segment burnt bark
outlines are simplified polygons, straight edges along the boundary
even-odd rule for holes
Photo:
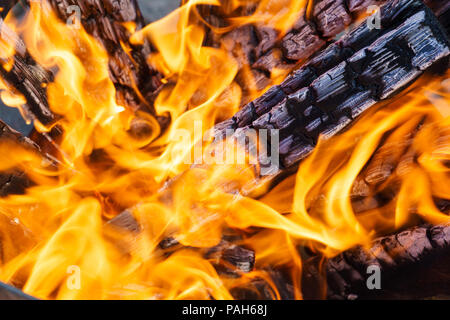
[[[280,139],[279,152],[282,168],[289,168],[309,154],[316,144],[320,135],[326,138],[334,135],[348,125],[364,111],[378,102],[394,96],[415,80],[432,65],[444,61],[444,66],[450,54],[448,37],[430,10],[417,0],[393,0],[381,8],[382,29],[371,29],[365,22],[318,54],[306,64],[291,75],[281,84],[273,87],[260,97],[246,105],[232,118],[216,126],[216,140],[224,138],[228,129],[240,129],[233,136],[241,135],[252,129],[279,129]]]
[[[358,247],[348,250],[329,260],[319,267],[318,258],[305,262],[305,271],[303,275],[303,294],[306,299],[312,299],[325,298],[324,291],[314,289],[325,286],[327,299],[415,299],[431,297],[450,293],[450,277],[447,272],[450,268],[450,224],[433,226],[427,225],[414,227],[401,232],[374,240],[369,249]],[[380,269],[381,289],[374,289],[367,285],[368,279],[372,273],[368,267]]]
[[[117,102],[134,110],[146,111],[156,116],[153,106],[154,101],[162,85],[161,81],[161,75],[148,64],[146,58],[153,50],[150,44],[146,41],[141,45],[133,45],[129,43],[130,32],[125,28],[124,23],[135,23],[137,31],[145,25],[136,0],[85,0],[81,1],[63,0],[50,0],[50,2],[62,20],[75,22],[74,7],[81,8],[81,23],[86,30],[103,45],[109,55],[110,76],[116,88]],[[27,51],[24,43],[16,34],[7,28],[4,24],[0,24],[2,31],[1,37],[8,43],[15,44],[16,54],[10,59],[3,59],[0,68],[0,74],[11,86],[11,90],[18,90],[26,99],[30,115],[44,124],[53,123],[58,117],[50,109],[48,104],[45,85],[53,80],[53,70],[45,70],[37,64]],[[165,127],[168,123],[167,117],[158,117],[161,126]],[[4,67],[9,64],[13,65],[11,69]],[[125,51],[128,46],[130,51]]]
[[[251,66],[251,72],[254,76],[254,81],[248,81],[248,77],[244,77],[241,73],[249,73],[244,70],[239,71],[237,81],[244,90],[243,103],[249,102],[247,96],[252,91],[265,89],[252,85],[255,81],[265,84],[270,83],[273,75],[272,70],[293,70],[295,66],[309,58],[340,33],[356,21],[361,12],[366,13],[368,7],[372,5],[382,6],[390,1],[384,0],[320,0],[309,3],[313,6],[309,17],[305,11],[300,14],[300,18],[285,35],[280,36],[279,32],[273,28],[259,24],[248,24],[237,28],[223,35],[215,35],[210,29],[207,44],[214,46],[222,45],[233,54],[241,66],[245,64]],[[219,28],[227,25],[226,18],[253,13],[254,7],[247,8],[244,6],[230,13],[212,6],[204,7],[200,11],[204,18],[211,25]],[[432,8],[444,26],[449,30],[448,5],[438,0],[429,0],[425,3]],[[401,1],[391,1],[391,6],[405,6]]]
[[[73,19],[73,6],[79,7],[81,11],[81,23],[87,32],[100,42],[108,52],[110,59],[109,63],[111,80],[116,85],[118,102],[127,106],[134,110],[144,110],[154,115],[153,102],[161,86],[161,75],[148,64],[146,59],[152,51],[151,45],[146,41],[141,45],[133,45],[129,43],[130,32],[125,28],[124,23],[134,23],[137,31],[144,26],[144,20],[136,0],[85,0],[81,1],[71,0],[49,0],[62,20]],[[126,52],[124,46],[129,46],[132,51]]]
[[[0,17],[0,40],[10,45],[14,45],[16,51],[13,57],[8,57],[0,58],[0,75],[10,87],[10,91],[17,91],[25,97],[27,105],[23,107],[27,110],[31,117],[37,119],[44,124],[48,124],[54,121],[57,117],[50,109],[48,103],[45,85],[53,80],[53,73],[40,67],[27,51],[24,43],[15,33],[5,25]],[[8,69],[6,66],[12,66]]]
[[[367,249],[359,246],[343,252],[334,258],[326,260],[319,254],[303,262],[301,289],[303,298],[307,300],[327,299],[338,300],[372,299],[423,299],[441,296],[447,296],[450,292],[450,277],[448,273],[450,266],[450,226],[448,223],[434,226],[426,225],[413,227],[397,233],[375,239]],[[256,278],[244,285],[233,288],[231,292],[234,298],[244,300],[269,300],[277,298],[288,300],[295,298],[292,280],[287,270],[282,268],[275,270],[267,269],[271,284],[267,278]],[[373,273],[372,268],[380,269],[381,289],[373,288],[370,277]]]
[[[10,194],[22,194],[25,192],[26,188],[30,186],[32,182],[28,178],[25,173],[15,169],[7,172],[0,172],[0,197],[4,197]],[[36,144],[26,137],[22,136],[21,134],[14,130],[4,123],[0,121],[0,142],[6,141],[11,142],[15,144],[19,144],[24,147],[31,150],[39,152],[39,148]]]

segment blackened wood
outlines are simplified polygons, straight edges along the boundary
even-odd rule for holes
[[[341,39],[320,52],[307,64],[298,69],[283,82],[279,88],[287,95],[291,94],[300,89],[307,86],[325,72],[336,66],[350,56],[355,52],[360,50],[372,43],[379,37],[398,25],[397,21],[401,21],[401,16],[396,15],[397,19],[392,19],[393,13],[405,11],[404,8],[409,9],[411,1],[404,1],[404,5],[391,6],[382,10],[381,14],[383,21],[383,28],[370,30],[366,23],[362,23],[359,27],[347,34]],[[245,121],[241,121],[240,114],[247,114],[248,110],[241,110],[234,118],[236,119],[235,123],[239,123],[240,127],[249,125],[257,118],[250,118]],[[243,109],[251,109],[255,103],[251,103],[247,106],[244,106]],[[414,12],[414,6],[406,12],[405,16]],[[388,10],[393,7],[397,9],[394,10]],[[415,1],[416,5],[421,1]],[[268,107],[274,107],[274,104]]]
[[[253,270],[255,262],[255,253],[251,249],[236,245],[223,239],[218,245],[210,249],[204,254],[205,258],[210,260],[220,274],[224,274],[234,276],[239,276],[239,273],[247,273]]]
[[[273,28],[259,24],[251,24],[240,27],[224,35],[209,36],[214,40],[206,41],[210,45],[217,46],[221,43],[226,43],[226,47],[242,65],[245,60],[251,65],[252,72],[259,76],[255,81],[262,83],[271,83],[272,70],[292,70],[299,63],[309,58],[329,41],[341,32],[357,19],[360,12],[366,13],[369,6],[373,5],[380,6],[389,3],[385,8],[384,17],[389,16],[389,11],[392,12],[403,9],[410,10],[414,2],[378,0],[321,0],[313,2],[312,15],[307,18],[306,11],[301,14],[299,19],[285,35],[280,37],[278,32]],[[230,14],[213,6],[209,6],[207,11],[204,6],[200,13],[211,24],[217,27],[227,26],[226,19]],[[434,11],[444,26],[449,30],[448,3],[438,0],[425,1]],[[247,103],[246,92],[254,92],[255,88],[247,88],[253,81],[243,81],[241,73],[246,71],[241,69],[238,76],[238,82],[244,89],[243,103]],[[242,32],[246,33],[245,37],[237,37],[236,35]],[[282,54],[274,57],[274,52],[278,52],[279,49]],[[393,16],[387,19],[395,20],[400,16]],[[242,7],[240,12],[232,14],[243,14]],[[211,15],[215,19],[208,19]],[[251,41],[244,40],[250,37]],[[255,73],[257,71],[261,71],[264,73]],[[252,9],[247,12],[252,13]]]
[[[327,297],[333,299],[369,299],[384,298],[413,299],[430,297],[450,293],[450,278],[447,273],[450,268],[450,224],[433,226],[426,225],[411,228],[396,234],[375,239],[369,249],[357,247],[344,252],[336,257],[326,261],[321,273],[318,268],[317,261],[308,261],[303,278],[303,292],[306,299],[323,298],[314,286],[327,284]],[[381,290],[370,290],[367,285],[367,280],[374,272],[368,272],[369,266],[375,266],[381,271]]]
[[[234,242],[239,241],[239,238],[235,239],[227,239],[224,237],[220,243],[214,247],[201,250],[204,257],[209,260],[216,269],[219,274],[232,277],[239,277],[241,273],[247,273],[253,270],[255,262],[255,252],[249,248],[235,244]],[[133,248],[134,243],[144,229],[133,215],[132,210],[124,210],[123,212],[107,222],[104,226],[104,233],[124,254],[129,253]],[[168,254],[179,249],[185,248],[173,237],[167,235],[159,244],[159,248]]]
[[[327,0],[323,0],[321,1],[316,1],[314,6],[313,15],[316,22],[318,30],[323,37],[330,37],[334,36],[340,32],[344,30],[345,27],[351,23],[352,19],[348,11],[344,0],[337,0],[333,1]]]
[[[25,174],[25,173],[19,170],[14,169],[7,172],[0,172],[0,197],[6,196],[10,194],[23,194],[27,187],[31,185],[31,182]],[[11,142],[15,144],[20,144],[21,146],[31,150],[39,152],[39,148],[36,144],[26,137],[22,136],[21,134],[14,130],[4,123],[0,121],[0,141],[6,141]]]
[[[266,278],[258,277],[242,285],[230,289],[230,292],[235,300],[273,300],[277,299],[284,300],[293,300],[295,297],[294,292],[294,288],[289,278],[285,273],[284,270],[278,270],[271,269],[267,270],[263,270],[266,274]]]
[[[300,61],[306,59],[319,49],[330,39],[345,29],[354,19],[352,13],[348,11],[344,0],[335,1],[329,0],[314,1],[311,17],[306,18],[306,10],[299,14],[300,18],[294,24],[292,28],[281,39],[279,32],[273,28],[259,23],[242,26],[222,36],[218,35],[212,36],[213,40],[209,41],[210,45],[217,46],[221,43],[226,43],[226,47],[237,59],[242,66],[242,61],[248,61],[252,69],[265,72],[257,76],[264,77],[266,82],[270,82],[271,72],[276,69],[291,70]],[[247,8],[243,4],[237,11],[229,12],[210,6],[200,11],[206,21],[216,27],[222,27],[227,25],[226,19],[233,16],[253,13],[254,7]],[[240,33],[244,31],[251,36],[251,41],[242,41],[242,37],[236,37],[236,33]],[[244,89],[244,102],[246,92],[254,88],[246,88],[253,82],[245,81],[238,82]],[[273,59],[274,50],[281,52],[277,59]],[[265,82],[258,78],[259,83]],[[216,17],[211,20],[211,16]],[[243,77],[238,75],[238,79]]]
[[[44,85],[52,81],[53,74],[39,66],[27,51],[24,42],[0,19],[0,40],[15,47],[16,52],[13,57],[0,58],[0,75],[6,82],[10,86],[12,91],[17,90],[25,97],[27,104],[25,107],[30,114],[44,124],[48,124],[54,121],[56,117],[50,109],[48,104],[46,92]],[[12,68],[6,68],[7,65],[12,65]]]
[[[448,1],[434,0],[425,0],[424,2],[431,8],[438,18],[443,27],[445,28],[448,35],[450,35],[450,2]]]
[[[1,18],[5,18],[9,11],[17,2],[17,0],[3,0],[1,4],[0,5],[0,16]]]
[[[433,64],[449,56],[450,52],[447,36],[432,13],[419,0],[396,0],[387,4],[381,9],[382,29],[370,30],[367,23],[363,23],[357,28],[327,48],[285,80],[280,86],[273,87],[262,96],[244,107],[229,121],[219,125],[216,134],[218,138],[224,136],[224,130],[237,128],[276,129],[280,130],[280,157],[284,167],[290,167],[307,155],[314,147],[320,135],[330,137],[338,132],[365,110],[379,101],[393,96],[418,77]]]
[[[130,32],[125,28],[124,23],[134,23],[137,31],[144,26],[144,21],[136,0],[85,0],[81,1],[71,0],[49,0],[63,21],[71,18],[73,11],[69,9],[73,6],[79,7],[81,12],[81,22],[84,28],[104,46],[110,57],[109,65],[111,78],[117,88],[117,101],[135,110],[143,110],[155,114],[152,104],[161,86],[161,75],[148,64],[146,59],[152,51],[150,44],[146,41],[141,45],[133,45],[129,43]],[[124,46],[129,46],[132,50],[127,53]]]
[[[387,1],[383,0],[345,0],[347,1],[347,5],[349,9],[351,12],[366,11],[369,6],[374,5],[382,5]]]

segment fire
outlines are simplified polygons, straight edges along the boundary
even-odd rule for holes
[[[114,86],[109,79],[107,54],[100,44],[82,30],[61,23],[46,3],[33,3],[25,21],[15,21],[17,32],[21,33],[32,56],[43,67],[57,71],[55,79],[47,88],[51,110],[63,116],[52,125],[62,129],[57,155],[43,157],[34,150],[9,143],[0,144],[1,153],[10,155],[0,162],[0,171],[20,169],[35,183],[23,194],[0,198],[0,238],[5,252],[0,259],[0,280],[10,283],[39,298],[50,299],[230,299],[233,288],[249,285],[254,279],[263,278],[273,287],[273,298],[280,297],[266,270],[270,268],[285,267],[290,271],[297,298],[301,298],[300,276],[303,262],[298,246],[307,246],[330,257],[357,244],[365,245],[377,235],[400,228],[419,219],[434,223],[449,220],[436,206],[435,199],[448,199],[450,148],[448,79],[434,77],[424,80],[403,96],[366,113],[353,127],[337,137],[320,140],[312,155],[300,164],[296,175],[289,177],[257,200],[241,192],[245,185],[256,179],[253,166],[246,164],[209,164],[189,165],[208,148],[195,155],[196,147],[213,124],[232,115],[239,108],[241,89],[233,81],[238,70],[237,64],[224,48],[203,47],[205,33],[193,11],[197,4],[220,5],[214,0],[190,1],[163,19],[147,26],[133,35],[132,41],[138,42],[147,37],[159,51],[147,58],[164,74],[167,83],[155,102],[157,113],[170,115],[172,124],[165,132],[159,132],[157,121],[148,114],[135,113],[116,103]],[[204,253],[221,242],[225,234],[232,234],[238,244],[253,249],[257,255],[254,270],[235,279],[219,273]],[[261,21],[272,25],[282,32],[295,20],[292,13],[301,10],[283,11],[289,1],[262,1],[248,21]],[[136,120],[147,122],[155,132],[142,140],[129,135],[130,124]],[[14,106],[22,105],[25,101],[2,83],[2,99]],[[124,228],[112,222],[122,211],[131,216],[136,226]],[[168,250],[161,247],[161,241],[171,239],[179,244]],[[37,128],[44,133],[52,129],[37,122]],[[380,166],[377,162],[381,153],[386,161]],[[387,191],[393,195],[388,199],[380,196]]]

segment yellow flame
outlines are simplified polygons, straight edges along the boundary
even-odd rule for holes
[[[238,286],[247,286],[254,278],[264,279],[274,288],[273,299],[281,297],[266,271],[268,267],[286,267],[290,270],[296,298],[301,298],[300,277],[302,262],[297,246],[305,245],[330,257],[357,244],[367,245],[374,236],[402,227],[418,218],[434,223],[449,220],[436,206],[434,199],[450,199],[448,189],[450,164],[449,99],[448,83],[438,76],[424,80],[406,95],[368,112],[349,130],[329,140],[321,139],[312,155],[301,164],[296,175],[286,179],[259,199],[248,198],[240,192],[247,183],[255,179],[255,169],[246,158],[244,163],[189,165],[196,156],[194,148],[214,123],[233,114],[240,103],[240,88],[232,82],[239,67],[224,48],[203,47],[204,31],[199,25],[192,8],[199,4],[219,5],[218,0],[190,1],[162,20],[151,24],[134,35],[133,41],[139,42],[147,37],[159,51],[148,59],[163,73],[167,81],[155,104],[158,114],[170,113],[171,126],[160,135],[140,139],[129,133],[132,125],[158,126],[157,121],[148,114],[134,113],[115,102],[115,88],[108,75],[108,56],[103,47],[82,29],[76,29],[60,22],[44,1],[41,6],[32,2],[30,11],[23,23],[17,22],[17,31],[22,33],[29,52],[40,65],[57,71],[55,81],[48,85],[47,92],[51,109],[62,117],[57,122],[63,133],[58,142],[61,153],[51,159],[43,159],[36,151],[7,141],[0,143],[0,153],[9,155],[0,162],[1,172],[22,171],[34,182],[23,194],[0,198],[0,244],[4,253],[0,258],[0,280],[14,284],[28,293],[44,299],[232,299],[230,290]],[[203,252],[219,243],[227,231],[239,239],[238,243],[254,250],[256,254],[256,269],[235,279],[219,273]],[[255,11],[255,17],[266,23],[266,17],[272,16],[274,25],[282,31],[285,1],[263,2],[271,11]],[[126,209],[139,226],[123,228],[109,220]],[[12,105],[24,104],[24,99],[11,94],[5,83],[1,98],[10,96]],[[165,250],[158,244],[169,237],[176,239],[181,245]],[[387,191],[392,197],[381,203],[376,196]],[[50,129],[39,123],[37,127],[43,133]],[[205,146],[200,153],[211,151]],[[270,12],[281,10],[279,16]]]

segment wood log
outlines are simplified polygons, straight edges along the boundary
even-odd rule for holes
[[[48,124],[52,122],[57,118],[49,107],[46,92],[45,85],[53,80],[53,75],[51,71],[45,70],[40,66],[36,62],[27,51],[24,43],[15,33],[5,25],[0,17],[0,40],[6,43],[14,45],[16,52],[13,58],[5,57],[0,58],[0,76],[5,80],[7,84],[11,86],[11,91],[18,90],[25,98],[28,104],[24,107],[32,117],[37,119],[44,124]],[[13,66],[10,68],[5,68],[9,65]]]
[[[254,251],[246,247],[235,244],[241,240],[238,236],[230,236],[224,235],[222,241],[217,245],[213,247],[205,249],[192,249],[198,250],[203,254],[204,258],[209,260],[216,269],[219,274],[230,277],[239,277],[241,273],[247,273],[253,270],[255,262],[255,255]],[[106,236],[125,254],[130,253],[133,249],[134,243],[143,229],[133,215],[132,210],[126,210],[121,213],[106,223],[104,230]],[[166,236],[159,244],[159,248],[164,254],[171,255],[174,251],[185,248],[174,237]]]
[[[146,58],[153,50],[148,42],[141,45],[131,45],[128,40],[131,33],[125,28],[124,23],[135,23],[137,30],[143,27],[143,19],[136,1],[132,0],[115,1],[111,0],[86,0],[82,1],[62,0],[49,0],[60,17],[65,21],[73,19],[72,5],[81,9],[81,22],[84,28],[105,47],[110,57],[109,65],[111,79],[116,87],[118,103],[126,106],[134,110],[146,111],[156,116],[153,106],[153,102],[161,87],[161,75],[146,62]],[[45,70],[37,64],[27,51],[25,45],[22,40],[4,25],[3,26],[1,36],[9,43],[15,44],[16,52],[12,69],[6,70],[4,66],[12,61],[1,61],[0,74],[11,86],[24,95],[27,101],[27,105],[31,114],[44,124],[53,123],[58,117],[49,108],[44,84],[53,81],[53,75],[51,70]],[[162,127],[167,126],[169,119],[162,117],[157,117]],[[130,47],[130,52],[126,52],[126,47]]]
[[[4,197],[10,194],[23,194],[27,187],[31,185],[31,182],[24,173],[18,170],[13,170],[6,172],[0,172],[0,197]],[[0,121],[0,141],[7,141],[19,144],[26,148],[39,152],[39,147],[32,141],[28,138],[21,135],[21,134],[14,130],[4,123]]]
[[[70,20],[73,13],[71,6],[79,6],[81,13],[81,23],[85,29],[89,33],[101,43],[107,51],[110,58],[109,65],[111,78],[117,89],[117,101],[135,110],[143,110],[155,115],[153,102],[161,86],[161,75],[147,63],[147,57],[154,50],[146,40],[142,45],[132,45],[129,41],[130,33],[123,24],[128,23],[134,23],[137,31],[144,26],[144,20],[136,0],[85,0],[81,1],[71,0],[49,0],[60,17],[64,21]],[[126,53],[126,47],[130,47],[131,51]]]
[[[446,60],[450,54],[448,39],[432,12],[417,0],[393,0],[381,8],[382,28],[370,30],[366,22],[364,23],[321,52],[314,58],[287,78],[281,85],[273,87],[260,97],[246,105],[231,119],[216,126],[215,140],[221,140],[226,134],[227,129],[242,129],[234,136],[243,134],[250,129],[278,129],[280,134],[279,154],[283,168],[291,167],[311,152],[317,142],[319,135],[329,137],[337,133],[354,120],[359,114],[379,101],[392,97],[417,78],[432,65]]]
[[[274,300],[278,299],[283,300],[294,300],[294,288],[289,278],[283,270],[278,270],[268,269],[263,271],[265,271],[268,277],[266,278],[258,277],[242,286],[243,285],[231,288],[230,292],[234,299],[239,300]]]
[[[306,17],[306,11],[301,14],[299,19],[286,34],[280,37],[278,31],[270,27],[259,24],[248,24],[237,28],[222,36],[218,35],[210,36],[213,40],[208,41],[208,45],[219,46],[221,42],[236,58],[241,66],[245,62],[251,65],[252,73],[261,70],[263,74],[257,73],[259,83],[271,83],[272,70],[292,70],[296,65],[309,58],[321,48],[351,24],[357,20],[360,12],[365,12],[368,7],[372,5],[382,6],[388,2],[387,0],[320,0],[313,2],[312,16]],[[239,11],[230,13],[210,6],[200,11],[205,19],[213,26],[220,27],[227,25],[226,19],[231,16],[243,14],[245,6]],[[429,0],[425,2],[434,10],[444,27],[448,28],[449,19],[444,15],[450,5],[444,4],[438,0]],[[237,82],[244,88],[244,96],[242,101],[247,102],[246,94],[259,88],[249,87],[254,83],[242,79],[248,79],[239,74],[245,70],[238,73]],[[273,60],[273,51],[283,53]],[[393,6],[404,5],[399,1],[393,1]],[[254,6],[246,13],[253,14]],[[243,42],[243,38],[251,40]],[[264,82],[259,78],[264,77]]]
[[[223,239],[218,245],[207,250],[204,255],[213,265],[217,269],[218,273],[238,278],[240,273],[247,273],[253,270],[255,262],[255,254],[253,250],[242,246],[236,245],[231,242]]]
[[[325,285],[327,299],[412,299],[425,298],[450,293],[450,278],[448,274],[450,267],[450,224],[444,224],[435,226],[426,225],[414,227],[401,232],[374,240],[369,250],[359,247],[348,250],[325,262],[321,272],[318,266],[318,259],[314,258],[306,263],[303,276],[303,293],[305,298],[310,299],[324,298],[323,291],[314,289]],[[367,285],[367,280],[372,273],[367,271],[370,266],[374,266],[380,270],[381,280],[381,289],[370,289]]]
[[[450,265],[450,223],[435,226],[425,225],[410,228],[395,234],[382,237],[375,239],[367,249],[359,246],[346,251],[331,259],[324,260],[322,256],[315,256],[307,260],[303,264],[301,287],[303,298],[307,300],[328,299],[336,300],[373,299],[423,299],[443,295],[448,295],[450,291],[450,279],[448,272]],[[279,292],[278,298],[290,300],[295,298],[292,282],[288,271],[281,268],[276,270],[267,270],[271,283],[267,279],[257,278],[242,286],[235,287],[231,291],[234,298],[242,300],[270,300],[277,297],[274,288]],[[381,289],[369,289],[367,282],[372,273],[369,266],[374,266],[380,270],[381,280]]]

